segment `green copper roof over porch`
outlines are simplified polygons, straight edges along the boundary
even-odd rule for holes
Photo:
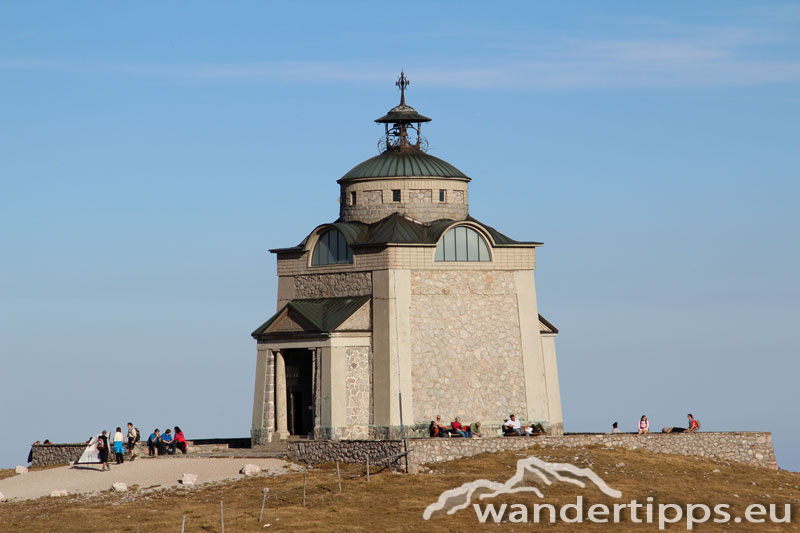
[[[358,296],[360,297],[325,298],[292,300],[271,317],[251,334],[256,339],[262,338],[269,328],[284,312],[287,308],[309,326],[306,332],[331,333],[369,300],[370,296]]]

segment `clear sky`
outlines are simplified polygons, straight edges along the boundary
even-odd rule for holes
[[[402,67],[411,81],[407,102],[434,119],[425,129],[431,152],[471,176],[470,214],[518,240],[541,240],[536,270],[540,312],[560,329],[557,345],[566,430],[607,431],[615,420],[630,431],[643,413],[657,426],[682,424],[692,411],[708,430],[772,430],[780,466],[800,471],[800,416],[798,412],[800,188],[800,4],[749,2],[602,2],[538,3],[404,2],[75,3],[6,1],[0,9],[0,467],[23,464],[33,440],[83,441],[95,432],[133,422],[145,432],[178,424],[190,438],[249,436],[256,355],[252,331],[275,311],[277,276],[270,248],[296,245],[318,224],[338,217],[336,179],[376,152],[382,128],[372,122],[399,101],[394,82]]]

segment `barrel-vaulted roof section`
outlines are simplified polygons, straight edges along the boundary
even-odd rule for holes
[[[482,223],[471,217],[461,221],[445,219],[428,224],[422,224],[409,219],[399,214],[395,213],[379,221],[371,224],[359,222],[337,222],[322,225],[315,229],[312,234],[295,247],[269,250],[274,253],[295,253],[304,251],[311,236],[317,233],[323,233],[329,229],[335,228],[342,232],[350,247],[379,246],[392,244],[425,245],[435,245],[447,229],[460,223],[466,223],[478,227],[491,237],[494,246],[540,246],[542,242],[524,241],[517,241],[503,234],[492,227]]]
[[[338,184],[350,180],[370,178],[415,177],[433,177],[469,179],[465,174],[449,163],[443,160],[419,150],[394,150],[390,149],[357,165],[338,180]]]

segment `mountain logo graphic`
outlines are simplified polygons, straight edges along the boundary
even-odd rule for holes
[[[528,457],[517,461],[516,473],[504,483],[481,479],[464,484],[457,488],[448,490],[442,493],[436,502],[428,506],[422,516],[426,521],[435,513],[444,513],[451,515],[457,511],[468,507],[474,498],[481,500],[492,498],[505,494],[530,492],[543,499],[544,495],[537,487],[526,484],[529,480],[549,486],[556,482],[564,482],[573,484],[584,489],[589,481],[606,495],[615,498],[620,498],[623,493],[608,486],[605,481],[588,468],[579,468],[569,463],[549,463],[535,457]]]

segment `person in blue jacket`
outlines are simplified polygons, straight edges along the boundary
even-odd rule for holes
[[[161,437],[160,432],[158,428],[156,428],[153,433],[149,436],[147,441],[149,453],[149,456],[155,456],[156,450],[160,447],[161,443]]]

